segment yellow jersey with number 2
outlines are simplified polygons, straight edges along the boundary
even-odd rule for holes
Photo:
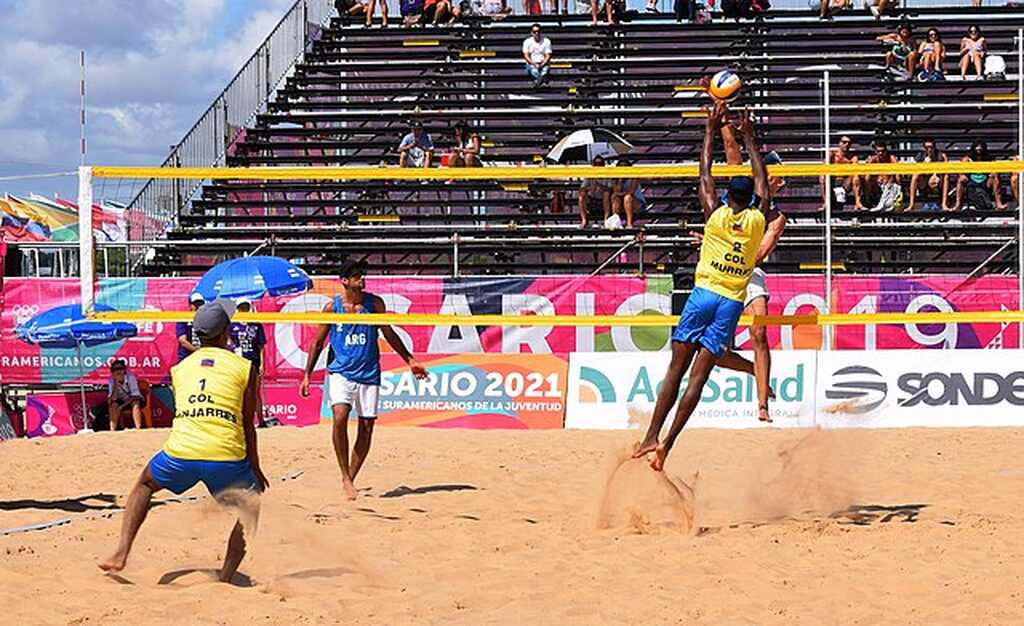
[[[182,460],[237,461],[247,458],[243,423],[243,403],[252,365],[247,359],[221,348],[208,347],[197,350],[171,369],[176,409],[171,433],[163,448],[168,455]]]
[[[766,222],[764,213],[756,208],[749,208],[737,213],[726,204],[714,211],[706,223],[695,278],[695,286],[705,289],[729,299],[744,302],[748,284],[756,264],[756,255],[765,231]]]

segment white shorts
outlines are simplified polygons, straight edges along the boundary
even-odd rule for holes
[[[379,391],[379,385],[364,384],[351,381],[340,374],[329,373],[326,382],[329,405],[334,406],[340,404],[350,405],[351,409],[350,415],[367,419],[373,419],[377,418]]]
[[[755,268],[752,273],[751,278],[748,284],[744,305],[745,308],[758,298],[763,297],[770,300],[770,295],[767,289],[766,274],[761,268]]]

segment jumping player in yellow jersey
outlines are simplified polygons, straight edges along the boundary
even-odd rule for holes
[[[695,288],[689,297],[672,338],[672,357],[657,400],[649,429],[633,456],[638,457],[654,452],[651,467],[660,472],[675,441],[696,407],[711,370],[731,345],[738,321],[744,307],[748,283],[756,266],[758,249],[764,236],[766,223],[773,219],[766,168],[756,142],[753,121],[745,111],[740,118],[739,130],[750,158],[754,177],[739,176],[731,178],[725,204],[719,206],[711,169],[714,136],[727,121],[728,110],[724,102],[716,102],[707,122],[700,162],[700,200],[706,222],[695,279]],[[682,378],[689,368],[689,379],[687,387],[678,405],[674,421],[664,441],[659,444],[659,435],[669,411],[677,398]],[[759,201],[751,207],[755,192]]]
[[[193,327],[203,343],[201,347],[171,369],[176,411],[171,433],[163,447],[144,468],[127,501],[118,547],[112,556],[99,564],[100,569],[111,573],[120,571],[125,567],[133,542],[147,514],[153,494],[165,488],[180,495],[201,481],[216,499],[227,500],[227,489],[243,489],[261,492],[269,485],[260,467],[254,423],[257,393],[257,376],[250,361],[227,350],[230,320],[235,308],[231,302],[218,300],[204,305],[195,312]],[[245,553],[245,530],[240,522],[236,522],[230,535],[224,563],[219,575],[220,581],[227,582],[232,579]]]

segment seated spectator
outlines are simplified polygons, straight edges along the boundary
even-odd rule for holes
[[[523,58],[526,62],[526,68],[528,75],[534,79],[534,88],[539,87],[547,78],[550,68],[550,62],[552,54],[552,46],[550,40],[542,35],[540,24],[534,23],[531,28],[531,35],[524,40],[522,47]]]
[[[853,0],[811,0],[810,4],[812,9],[818,10],[820,19],[824,20],[831,19],[840,12],[853,7]]]
[[[110,431],[116,431],[122,429],[122,415],[130,412],[135,429],[141,429],[143,425],[142,416],[142,410],[145,405],[145,400],[140,390],[137,378],[128,371],[124,360],[119,359],[112,362],[110,367],[111,377],[108,383],[108,394],[105,406],[97,407],[93,412],[102,422],[102,412],[105,407]]]
[[[424,6],[422,15],[424,22],[436,26],[442,23],[447,24],[453,23],[457,18],[459,11],[457,7],[453,8],[451,0],[424,0]]]
[[[589,217],[600,211],[602,215],[602,221],[607,220],[611,214],[611,187],[607,179],[589,179],[582,182],[579,193],[579,207],[581,219],[581,227],[587,227]],[[605,163],[604,157],[596,156],[592,160],[591,165],[597,167],[603,167]]]
[[[420,23],[423,18],[424,4],[424,0],[400,0],[399,5],[400,13],[403,19],[403,26],[413,26]],[[386,0],[381,0],[386,8]]]
[[[340,18],[351,18],[365,16],[367,12],[367,0],[335,0],[334,5]]]
[[[605,21],[607,25],[628,21],[627,13],[629,10],[627,6],[626,0],[604,0],[602,5],[601,0],[591,0],[590,4],[591,6],[592,26],[597,26],[599,14],[603,12],[605,15]]]
[[[1021,202],[1020,195],[1019,186],[1020,172],[1015,172],[1011,174],[1011,179],[1010,179],[1012,195],[1019,208]],[[1015,161],[1019,160],[1017,156],[1014,156],[1010,159]]]
[[[937,29],[932,28],[928,30],[925,41],[921,43],[917,50],[917,58],[920,68],[923,73],[922,80],[933,80],[944,77],[944,70],[943,63],[946,51],[943,43]]]
[[[536,16],[539,15],[543,15],[543,9],[541,0],[523,0],[523,14]]]
[[[973,173],[975,174],[959,175],[957,185],[955,210],[969,207],[978,210],[990,210],[994,207],[999,210],[1005,209],[1002,199],[999,178],[997,174]],[[972,143],[969,153],[963,157],[962,162],[980,162],[992,160],[986,142],[977,140]]]
[[[984,63],[987,52],[986,42],[985,38],[981,35],[979,26],[973,25],[968,28],[967,35],[961,39],[959,52],[960,56],[960,71],[961,79],[966,79],[968,68],[973,67],[977,78],[981,78],[984,74]]]
[[[612,182],[611,200],[611,212],[625,219],[624,224],[626,228],[632,228],[634,224],[634,214],[646,207],[646,200],[639,180],[634,178],[616,179]],[[621,167],[627,167],[633,164],[627,159],[620,159],[617,165]]]
[[[200,340],[198,335],[190,322],[178,322],[176,325],[176,336],[178,341],[177,352],[178,363],[200,348]],[[190,295],[189,303],[190,309],[193,312],[197,311],[204,303],[204,299],[202,295],[197,292]]]
[[[873,211],[890,211],[895,209],[902,197],[902,190],[898,176],[887,174],[869,174],[864,176],[864,181],[861,187],[861,201],[857,208]],[[867,163],[896,163],[897,159],[889,151],[887,144],[882,141],[875,141],[873,154],[867,159]]]
[[[454,127],[454,145],[449,162],[449,167],[478,167],[482,165],[479,155],[481,150],[479,134],[475,130],[471,130],[466,122],[459,120]]]
[[[889,14],[890,10],[898,6],[898,0],[864,0],[864,6],[869,10],[876,20],[880,20],[881,16]]]
[[[388,27],[388,9],[387,0],[367,0],[367,3],[365,11],[366,17],[366,26],[371,27],[376,6],[379,4],[381,13],[381,27]]]
[[[738,21],[741,19],[754,19],[768,11],[771,7],[770,0],[722,0],[721,5],[722,14],[726,18],[734,19]]]
[[[933,173],[931,174],[914,174],[910,182],[908,211],[915,209],[920,201],[922,210],[929,211],[949,210],[948,204],[949,190],[949,175]],[[944,153],[939,151],[933,138],[925,138],[922,143],[922,149],[915,157],[915,162],[919,163],[936,162],[949,162],[948,156]],[[921,178],[926,178],[925,184],[921,185]]]
[[[459,4],[459,11],[460,17],[489,17],[493,19],[502,19],[506,16],[511,14],[512,10],[507,5],[506,0],[462,0]]]
[[[908,79],[914,75],[917,54],[916,43],[913,38],[911,27],[906,24],[901,24],[895,33],[880,36],[875,39],[890,48],[885,55],[886,69],[898,72],[901,78]]]
[[[860,207],[861,176],[855,174],[844,177],[832,177],[832,207],[837,210],[843,210],[852,197],[855,207]],[[852,152],[853,140],[847,135],[842,135],[837,147],[831,149],[829,157],[829,164],[858,164],[859,158]],[[824,176],[819,178],[822,186],[822,197],[824,203],[825,195],[829,191],[826,187],[826,180]]]
[[[424,129],[422,122],[417,121],[412,124],[412,131],[404,136],[400,143],[398,150],[400,156],[399,167],[418,167],[429,168],[431,165],[434,149],[431,137]]]

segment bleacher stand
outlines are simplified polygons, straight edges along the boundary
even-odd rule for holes
[[[229,166],[400,165],[395,149],[415,121],[434,139],[435,165],[455,152],[453,129],[459,124],[478,137],[481,166],[541,164],[548,149],[567,133],[584,128],[609,128],[636,147],[628,158],[637,165],[696,161],[703,130],[701,78],[729,66],[746,81],[738,106],[752,107],[758,117],[764,150],[775,150],[786,164],[824,160],[822,75],[830,71],[831,147],[847,136],[862,162],[874,143],[884,143],[896,161],[912,161],[926,136],[954,162],[964,157],[973,141],[986,141],[991,159],[1004,159],[1016,153],[1016,34],[1022,11],[1014,7],[895,9],[895,17],[879,21],[864,11],[847,11],[823,22],[816,11],[769,11],[754,21],[677,22],[674,15],[641,13],[625,24],[590,26],[590,15],[475,17],[450,26],[364,28],[343,17],[335,20],[233,149]],[[580,229],[580,215],[565,208],[581,181],[310,181],[266,182],[219,181],[206,185],[170,236],[183,242],[148,265],[154,271],[198,271],[214,259],[198,239],[215,239],[223,253],[242,251],[231,241],[264,237],[273,252],[298,258],[310,271],[327,271],[346,256],[367,257],[383,271],[451,273],[453,262],[468,272],[589,272],[635,236],[646,267],[669,271],[695,259],[696,248],[687,232],[701,227],[694,180],[641,180],[645,203],[635,206],[631,230]],[[957,271],[990,255],[995,242],[1014,236],[1013,211],[971,207],[968,192],[958,211],[907,211],[910,177],[902,177],[900,198],[886,211],[859,210],[850,199],[835,208],[834,253],[853,271]],[[922,81],[885,71],[886,48],[875,39],[904,23],[953,35],[980,24],[988,54],[1003,57],[1005,72],[986,80],[960,80],[958,50],[947,50],[943,79]],[[819,178],[791,178],[776,203],[793,218],[769,271],[795,271],[808,259],[821,259],[823,193]],[[535,20],[555,45],[546,82],[536,86],[524,77],[522,44]],[[627,264],[613,259],[608,270],[636,270],[636,256]],[[1004,197],[1011,198],[1009,175],[996,181]]]

